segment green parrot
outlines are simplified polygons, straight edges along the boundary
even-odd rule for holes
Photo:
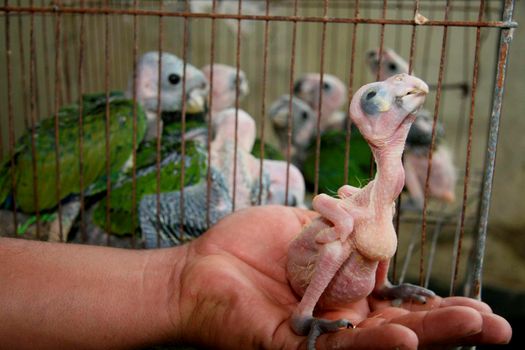
[[[122,235],[133,233],[139,227],[138,211],[135,211],[135,221],[131,222],[132,212],[133,178],[129,175],[115,185],[110,194],[110,224],[109,229],[112,234]],[[185,143],[184,174],[184,187],[189,186],[197,183],[206,178],[207,172],[207,151],[205,145],[197,141],[189,140]],[[160,193],[169,192],[180,190],[182,164],[181,159],[181,142],[170,144],[171,149],[164,155],[160,165]],[[153,164],[137,170],[136,179],[136,207],[140,202],[141,198],[145,195],[157,193],[157,165],[154,161]],[[106,230],[106,219],[107,201],[105,197],[97,203],[93,216],[94,223]],[[137,154],[137,164],[139,161],[139,154]],[[156,152],[152,155],[156,159]]]
[[[179,112],[185,100],[186,113],[202,113],[205,109],[208,90],[208,84],[204,75],[196,68],[187,64],[184,71],[184,62],[177,57],[168,53],[148,52],[141,57],[138,63],[135,82],[131,79],[127,93],[111,92],[109,101],[110,115],[110,175],[112,182],[118,181],[131,166],[133,119],[133,96],[137,101],[137,146],[144,140],[156,140],[158,123],[162,127],[162,121],[157,121],[158,111],[167,112]],[[39,201],[38,205],[41,210],[53,210],[59,201],[82,190],[88,196],[103,192],[107,187],[105,155],[105,119],[106,102],[105,93],[83,95],[84,169],[84,189],[79,189],[78,142],[79,106],[74,104],[62,107],[59,112],[59,153],[61,198],[56,198],[54,118],[45,120],[35,127],[35,139],[37,159],[37,184]],[[20,140],[16,147],[13,162],[9,158],[0,163],[0,199],[3,203],[11,192],[11,177],[15,176],[16,185],[15,198],[18,207],[23,211],[31,213],[36,210],[33,195],[33,184],[31,132],[27,132]],[[66,234],[78,213],[78,209],[68,213]],[[161,70],[161,81],[159,85],[159,66]],[[131,93],[134,86],[136,93]],[[186,73],[185,84],[182,83]]]
[[[185,137],[186,141],[185,158],[185,172],[184,185],[190,185],[205,177],[207,162],[205,145],[207,136],[206,119],[206,103],[208,91],[208,83],[203,73],[191,65],[186,63],[186,95],[182,90],[182,78],[184,74],[184,63],[174,55],[162,53],[162,65],[161,104],[158,108],[158,97],[155,92],[158,88],[158,73],[159,53],[151,52],[144,55],[138,65],[139,77],[137,81],[137,97],[145,107],[149,126],[147,136],[136,151],[136,204],[138,205],[143,195],[157,192],[157,123],[161,125],[160,140],[160,192],[179,190],[180,186],[182,135],[182,96],[185,96]],[[111,233],[120,235],[133,233],[138,226],[138,214],[135,222],[131,222],[133,189],[132,168],[128,169],[112,180],[112,189],[109,200],[110,223],[109,228]],[[106,229],[107,198],[103,197],[96,205],[93,215],[93,221],[102,228]],[[157,110],[161,111],[161,121],[157,120]]]
[[[348,182],[344,183],[344,173],[346,138],[346,131],[336,130],[328,131],[322,134],[321,137],[318,184],[320,193],[336,193],[338,188],[345,184],[349,184],[355,187],[363,187],[371,178],[370,171],[371,153],[367,143],[357,128],[352,127],[350,137],[350,151],[348,161]],[[306,156],[303,166],[303,172],[307,185],[312,188],[315,181],[316,142],[312,142],[306,151]]]
[[[15,182],[15,201],[18,209],[27,213],[35,213],[36,207],[34,189],[32,139],[34,134],[36,162],[36,186],[38,198],[38,208],[43,211],[54,209],[61,200],[86,188],[80,188],[79,180],[80,176],[79,160],[80,146],[78,141],[79,133],[79,105],[68,105],[58,111],[59,127],[59,148],[58,161],[60,169],[60,199],[56,195],[57,181],[56,166],[57,158],[56,153],[55,122],[54,118],[45,119],[36,125],[33,131],[29,130],[19,139],[12,158],[5,159],[0,166],[0,202],[5,202],[8,195],[12,193],[11,180],[14,175]],[[89,185],[106,175],[106,162],[100,157],[106,153],[106,137],[105,133],[106,113],[106,101],[105,94],[83,95],[83,114],[82,131],[84,140],[82,148],[83,158],[83,174],[84,184]],[[133,101],[127,99],[121,94],[111,93],[109,103],[110,107],[109,130],[109,160],[111,172],[119,171],[130,157],[132,150],[133,114]],[[146,117],[143,109],[137,105],[137,140],[141,141],[146,132]]]

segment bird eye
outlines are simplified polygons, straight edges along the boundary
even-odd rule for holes
[[[369,100],[376,96],[377,92],[376,94],[376,91],[370,91],[366,96],[366,100]]]
[[[398,67],[397,68],[397,64],[393,63],[389,63],[388,66],[389,70],[392,71],[397,71]]]
[[[303,120],[307,120],[308,118],[308,113],[305,111],[303,111],[301,115],[301,116]]]
[[[174,85],[178,84],[180,82],[181,78],[178,74],[170,74],[168,77],[169,82]]]
[[[329,84],[325,82],[323,82],[323,90],[326,91],[330,90],[330,88],[331,88]]]

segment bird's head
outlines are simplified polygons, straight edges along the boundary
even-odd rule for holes
[[[295,81],[294,86],[294,95],[300,98],[309,104],[312,109],[317,113],[319,109],[319,97],[321,93],[322,95],[321,117],[330,117],[333,113],[341,108],[347,102],[347,87],[340,79],[333,75],[327,74],[323,74],[323,81],[321,85],[321,74],[317,73],[310,73],[304,75]]]
[[[308,146],[315,135],[317,115],[308,104],[296,97],[292,97],[291,102],[292,132],[292,147],[304,148]],[[272,104],[268,112],[268,115],[272,123],[273,128],[279,140],[282,150],[288,145],[288,121],[290,113],[290,95],[283,95]]]
[[[369,67],[375,79],[379,69],[379,80],[384,80],[395,75],[409,72],[409,66],[407,62],[393,50],[388,48],[384,48],[380,59],[379,49],[369,50],[366,54],[366,59]]]
[[[414,114],[421,108],[429,91],[427,84],[420,79],[406,74],[399,74],[380,82],[370,83],[360,88],[353,97],[350,107],[350,114],[353,122],[370,144],[376,147],[387,145],[396,140],[404,142],[411,124],[415,118]]]
[[[202,67],[202,71],[210,83],[212,78],[212,67],[213,69],[213,91],[210,92],[213,94],[212,108],[215,113],[231,107],[234,107],[237,93],[237,84],[239,91],[239,101],[249,94],[249,90],[248,81],[244,72],[241,69],[237,75],[237,68],[225,64],[213,63],[213,65],[207,65]]]
[[[136,79],[137,99],[147,111],[156,112],[158,105],[159,83],[159,67],[160,69],[160,95],[161,111],[166,112],[173,112],[182,111],[183,101],[185,99],[186,112],[191,114],[205,111],[208,91],[208,83],[203,73],[192,65],[187,63],[184,71],[184,61],[171,53],[148,52],[141,57],[137,66]],[[128,95],[132,96],[133,81],[131,81],[129,87]],[[185,93],[183,93],[183,81],[185,75]]]

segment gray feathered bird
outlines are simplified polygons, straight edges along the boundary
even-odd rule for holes
[[[209,228],[207,217],[207,208],[211,226],[223,217],[233,211],[258,204],[259,196],[263,205],[267,200],[271,181],[269,174],[263,172],[262,180],[259,175],[260,161],[250,153],[255,139],[255,122],[246,112],[232,108],[219,113],[213,120],[215,138],[211,144],[211,171],[212,175],[210,203],[207,207],[207,182],[204,181],[184,189],[184,198],[183,207],[181,211],[181,191],[174,191],[160,194],[160,211],[157,216],[157,195],[144,196],[139,207],[139,216],[142,232],[148,248],[157,247],[157,229],[161,239],[159,246],[170,246],[180,244],[189,239],[197,237]],[[235,135],[235,123],[238,127],[237,156],[234,163]],[[262,181],[262,193],[260,187]]]

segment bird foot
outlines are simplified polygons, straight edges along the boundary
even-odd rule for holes
[[[315,345],[317,338],[321,335],[325,333],[331,332],[335,332],[343,328],[354,328],[354,325],[346,319],[332,320],[323,319],[311,317],[305,317],[299,318],[293,320],[292,324],[294,329],[296,333],[304,335],[308,334],[307,349],[310,350],[315,350]]]
[[[426,303],[426,299],[435,296],[434,292],[426,288],[411,284],[407,283],[404,283],[399,285],[393,285],[385,286],[376,292],[377,295],[386,299],[393,299],[393,306],[400,305],[399,300],[412,300],[424,304]]]

